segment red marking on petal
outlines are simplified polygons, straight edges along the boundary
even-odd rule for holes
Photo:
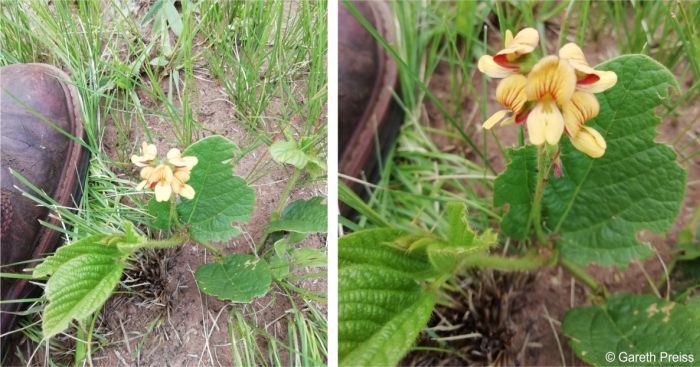
[[[594,74],[589,74],[585,77],[577,81],[577,84],[584,85],[589,85],[594,83],[600,80],[600,77]]]
[[[517,71],[519,70],[519,66],[515,64],[511,63],[507,60],[507,55],[505,54],[501,54],[503,55],[497,55],[493,57],[494,62],[500,66],[504,68],[509,69],[513,71]]]
[[[157,182],[154,182],[150,185],[149,186],[150,189],[154,189],[157,184]]]
[[[515,116],[515,124],[518,125],[519,125],[525,122],[530,112],[531,111],[527,111],[527,112],[519,114],[520,115]]]

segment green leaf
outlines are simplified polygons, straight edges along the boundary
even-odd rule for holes
[[[116,257],[111,254],[102,254],[98,252],[90,254],[84,254],[72,258],[58,267],[47,283],[45,292],[49,302],[44,311],[43,318],[43,335],[48,338],[67,329],[73,319],[84,320],[90,315],[99,310],[108,298],[119,281],[124,267],[123,259]]]
[[[437,242],[431,243],[426,246],[426,252],[429,260],[435,271],[444,274],[451,273],[461,264],[466,260],[472,257],[476,254],[482,253],[486,253],[491,246],[497,242],[497,235],[489,230],[477,237],[469,247],[451,245],[441,242]]]
[[[467,247],[471,246],[475,236],[475,234],[471,229],[467,219],[467,211],[465,203],[450,203],[447,207],[447,216],[449,228],[447,242],[448,245],[453,246]]]
[[[221,136],[215,135],[201,140],[193,144],[184,151],[183,156],[196,156],[200,162],[192,169],[189,185],[193,187],[196,193],[192,200],[184,199],[178,204],[177,208],[181,221],[190,225],[190,233],[196,241],[225,241],[240,234],[239,228],[233,227],[232,222],[247,222],[252,213],[255,199],[254,190],[248,186],[244,179],[233,175],[233,169],[230,163],[224,163],[232,158],[237,147],[233,142]]]
[[[181,16],[178,12],[174,5],[174,1],[164,1],[162,11],[163,11],[168,21],[170,28],[176,36],[180,37],[182,30],[183,26]]]
[[[507,154],[510,160],[505,172],[498,176],[494,184],[494,205],[498,207],[507,204],[509,208],[500,225],[501,231],[516,240],[524,240],[529,235],[528,220],[532,205],[536,183],[537,156],[537,150],[535,146],[528,146],[520,148],[508,150]]]
[[[269,224],[267,228],[268,232],[282,231],[304,233],[327,232],[327,205],[322,204],[323,197],[315,197],[308,200],[298,200],[291,203],[282,211],[280,219],[274,221]]]
[[[102,243],[104,239],[108,237],[107,235],[98,234],[89,236],[83,239],[61,247],[57,250],[55,254],[46,258],[39,265],[34,268],[33,273],[33,278],[43,278],[50,274],[55,273],[59,267],[72,259],[85,254],[95,254],[109,256],[118,256],[120,251],[114,246],[107,245]]]
[[[33,277],[37,278],[41,278],[58,271],[61,266],[73,259],[85,255],[97,255],[115,258],[119,258],[129,254],[140,245],[145,242],[144,238],[140,236],[134,231],[133,225],[129,221],[125,226],[125,233],[109,235],[99,234],[89,236],[83,239],[66,245],[59,248],[56,253],[48,257],[33,270]]]
[[[271,283],[271,271],[265,261],[252,255],[243,255],[233,254],[224,258],[222,262],[204,264],[196,270],[195,277],[200,288],[204,293],[215,296],[219,299],[242,303],[250,303],[253,298],[264,295],[269,291]]]
[[[635,258],[644,258],[654,253],[649,245],[640,243],[635,236],[638,231],[647,230],[662,233],[670,228],[678,214],[685,190],[686,172],[676,162],[676,156],[671,147],[654,142],[660,120],[653,111],[669,96],[669,88],[677,89],[678,85],[673,75],[662,65],[645,55],[620,56],[601,65],[598,69],[616,71],[619,80],[615,87],[597,96],[601,107],[598,117],[587,123],[601,133],[607,141],[607,152],[599,159],[592,159],[577,151],[568,140],[563,144],[562,159],[565,177],[558,180],[552,176],[545,192],[544,202],[547,208],[546,226],[563,235],[558,246],[563,255],[580,264],[593,263],[623,267]]]
[[[607,151],[602,158],[592,159],[575,149],[567,138],[562,139],[561,157],[564,176],[558,179],[552,174],[545,189],[543,204],[544,228],[561,236],[557,244],[562,255],[579,264],[593,263],[624,267],[635,258],[644,258],[654,253],[650,246],[639,242],[636,237],[637,231],[648,230],[661,233],[669,229],[678,213],[685,191],[686,173],[675,161],[676,155],[670,147],[654,142],[660,120],[653,112],[669,94],[669,89],[677,89],[678,85],[673,76],[664,66],[644,55],[629,55],[613,59],[599,66],[600,70],[612,70],[617,73],[618,83],[608,91],[596,95],[600,104],[599,116],[586,123],[600,132],[607,142]],[[536,151],[533,146],[510,151],[512,161],[504,174],[495,181],[494,205],[508,204],[510,208],[502,224],[503,231],[516,240],[527,238],[529,208],[534,190]]]
[[[416,280],[434,273],[424,253],[414,253],[398,248],[394,242],[403,235],[400,231],[384,228],[379,228],[361,231],[341,237],[338,246],[339,268],[339,312],[339,353],[340,365],[395,365],[413,344],[419,332],[426,324],[435,304],[435,296],[432,292],[424,290]]]
[[[700,361],[700,303],[685,305],[666,301],[650,295],[617,294],[608,299],[607,303],[599,306],[584,307],[572,309],[565,315],[562,326],[563,333],[570,338],[570,346],[582,360],[596,366],[619,365],[691,365]],[[655,356],[655,360],[648,364],[641,361],[624,361],[625,355],[648,353]],[[685,355],[686,361],[662,359],[662,353],[681,355]],[[614,358],[607,360],[606,353],[612,353]]]
[[[160,202],[156,201],[154,197],[148,201],[148,213],[155,218],[149,222],[149,226],[157,229],[166,230],[171,228],[174,223],[170,210],[171,201]]]
[[[395,366],[413,344],[419,333],[428,321],[436,301],[433,293],[423,290],[417,282],[403,273],[372,265],[352,265],[339,268],[339,290],[338,353],[341,366]]]
[[[339,267],[355,264],[372,265],[403,273],[413,277],[425,277],[435,274],[424,253],[406,251],[386,244],[396,239],[403,233],[397,230],[384,228],[376,228],[356,232],[339,238],[338,253],[338,261]]]
[[[290,164],[298,168],[303,169],[309,161],[309,159],[305,152],[300,149],[295,141],[275,141],[270,147],[270,153],[272,157],[277,163]]]

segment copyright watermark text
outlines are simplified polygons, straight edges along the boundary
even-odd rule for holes
[[[660,352],[654,353],[650,352],[644,353],[629,353],[624,351],[619,353],[611,352],[607,352],[605,355],[605,360],[610,363],[616,362],[621,364],[630,363],[694,363],[696,360],[694,354],[682,353],[676,353]]]

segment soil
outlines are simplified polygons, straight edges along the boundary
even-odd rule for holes
[[[562,365],[585,365],[568,346],[567,339],[560,331],[560,321],[570,308],[588,304],[587,289],[559,268],[549,268],[531,274],[530,281],[524,282],[509,280],[500,285],[506,289],[512,290],[506,293],[521,300],[504,299],[497,307],[503,312],[507,307],[509,321],[500,321],[496,328],[504,327],[510,330],[493,337],[503,341],[504,353],[495,360],[469,360],[476,364],[490,364],[551,366]],[[676,222],[667,234],[639,233],[639,240],[650,243],[657,251],[659,257],[653,256],[645,261],[632,263],[626,270],[590,266],[588,270],[612,292],[643,293],[651,292],[647,278],[658,279],[663,278],[664,266],[671,261],[671,251],[680,230],[687,226],[700,200],[700,158],[682,164],[688,170],[688,184],[685,198]],[[448,65],[440,65],[431,79],[430,88],[449,111],[454,109],[455,104],[460,104],[463,112],[464,129],[481,149],[482,143],[482,119],[475,102],[466,97],[462,100],[453,100],[448,89],[450,74]],[[676,114],[665,119],[659,127],[658,141],[669,144],[700,114],[700,106],[681,106]],[[614,38],[606,36],[584,45],[589,64],[594,65],[619,54]],[[403,362],[407,364],[426,365],[447,365],[464,364],[465,360],[442,354],[442,360],[428,357],[432,352],[413,352]],[[496,172],[503,172],[506,162],[493,139],[488,138],[487,157]],[[517,129],[495,127],[488,135],[494,133],[506,148],[517,145]],[[427,102],[428,123],[435,128],[450,129],[437,109]],[[493,96],[499,80],[490,79],[487,85],[489,114],[501,109]],[[435,136],[434,140],[441,147],[451,150],[460,145],[455,141],[450,141],[442,136]],[[477,69],[471,77],[477,96],[481,94],[481,75]],[[549,53],[553,53],[558,35],[547,28],[546,35],[552,48]],[[491,33],[489,43],[498,48],[502,41],[496,31]],[[464,351],[462,343],[451,343],[450,348]],[[466,154],[475,161],[479,161],[480,157],[467,149]],[[430,344],[429,338],[424,334],[418,345]],[[682,90],[687,89],[693,81],[681,81]],[[697,136],[700,132],[700,126],[696,124],[691,132]],[[520,289],[513,289],[513,284],[523,285]],[[488,339],[480,346],[491,345]],[[484,307],[494,307],[488,301]],[[468,331],[462,330],[454,334],[463,334]]]

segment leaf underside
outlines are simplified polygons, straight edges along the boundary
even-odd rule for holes
[[[656,360],[649,363],[642,361],[635,361],[629,365],[693,365],[692,361],[668,360],[661,360],[662,353],[693,356],[696,364],[700,359],[699,349],[700,341],[700,304],[696,303],[687,305],[666,301],[651,295],[616,294],[609,298],[606,304],[572,309],[565,315],[562,325],[562,332],[570,338],[569,344],[579,357],[586,362],[596,366],[619,365],[629,364],[619,359],[620,354],[644,354],[649,353],[656,356]],[[612,362],[606,361],[606,353],[612,352],[616,357]]]
[[[233,226],[233,222],[247,222],[252,213],[255,199],[254,190],[248,186],[244,179],[233,175],[233,169],[230,163],[223,163],[232,158],[236,147],[234,143],[221,136],[210,136],[193,144],[184,151],[183,156],[196,156],[199,162],[192,170],[188,184],[192,186],[196,193],[192,200],[183,200],[178,204],[177,209],[182,221],[190,225],[190,233],[196,241],[225,241],[240,234],[240,229]]]
[[[552,173],[546,187],[543,202],[544,228],[560,235],[557,245],[562,255],[577,263],[584,264],[592,263],[625,267],[635,258],[643,259],[654,253],[648,244],[639,243],[636,236],[639,231],[648,230],[661,233],[669,229],[678,214],[685,190],[686,172],[676,163],[676,155],[669,146],[655,142],[656,129],[661,120],[653,112],[669,94],[669,90],[679,88],[674,77],[664,66],[644,55],[629,55],[613,59],[599,66],[598,69],[615,71],[618,76],[618,85],[607,91],[596,95],[600,104],[600,114],[586,124],[601,132],[607,143],[607,152],[600,159],[592,159],[575,149],[568,139],[563,137],[561,155],[564,177],[556,178]],[[537,154],[533,146],[509,151],[512,161],[505,172],[495,181],[494,205],[509,204],[510,208],[502,224],[502,230],[514,239],[526,238],[530,201],[526,200],[533,191],[534,164]]]

